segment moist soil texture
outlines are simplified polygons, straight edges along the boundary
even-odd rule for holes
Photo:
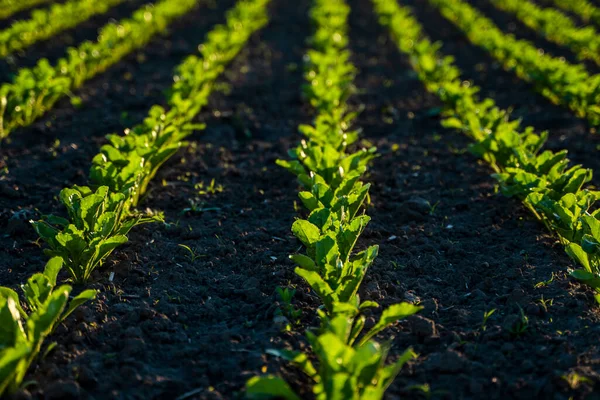
[[[301,248],[289,230],[295,218],[303,215],[297,199],[298,186],[293,177],[274,164],[301,140],[297,125],[310,122],[314,113],[301,96],[303,59],[311,29],[308,17],[310,0],[271,1],[270,23],[253,37],[223,75],[198,121],[208,126],[191,137],[189,145],[161,168],[141,206],[164,211],[167,223],[140,226],[93,277],[92,287],[102,291],[96,301],[78,310],[51,338],[58,345],[32,368],[26,380],[33,382],[14,397],[23,399],[242,399],[245,381],[266,371],[283,375],[304,398],[312,398],[308,381],[295,369],[264,353],[267,348],[306,349],[303,330],[316,325],[317,298],[295,274],[287,256]],[[380,334],[379,341],[391,341],[391,361],[411,346],[418,356],[401,371],[385,398],[484,399],[595,399],[600,382],[599,319],[592,292],[566,276],[573,264],[558,244],[517,200],[498,195],[489,167],[467,152],[468,138],[439,126],[440,101],[427,92],[377,19],[368,0],[350,0],[350,47],[358,73],[352,107],[365,107],[357,121],[365,143],[377,146],[379,153],[366,178],[371,185],[370,223],[358,247],[380,244],[380,254],[362,286],[361,297],[387,305],[406,300],[424,306],[421,313]],[[164,91],[171,85],[173,68],[196,49],[212,26],[224,21],[224,13],[235,1],[202,2],[201,6],[174,23],[168,32],[75,91],[84,102],[77,108],[65,99],[36,124],[16,131],[0,149],[0,284],[15,288],[32,273],[40,270],[47,259],[28,221],[48,213],[65,214],[56,197],[62,187],[85,183],[91,159],[105,141],[104,134],[121,131],[142,120],[152,104],[164,104]],[[505,71],[483,51],[473,45],[424,0],[408,0],[431,38],[444,41],[443,52],[455,56],[464,76],[482,87],[482,95],[491,97],[529,124],[550,131],[549,149],[568,148],[574,161],[597,168],[596,139],[586,124],[533,92],[532,87]],[[303,311],[298,321],[281,321],[276,287],[295,287],[294,306]],[[53,44],[45,57],[62,51]],[[502,19],[493,9],[485,8],[486,13]]]

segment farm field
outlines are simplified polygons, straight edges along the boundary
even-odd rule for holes
[[[600,29],[600,2],[586,0],[528,0],[521,3],[508,0],[177,0],[93,2],[0,0],[0,398],[5,399],[533,399],[596,399],[600,390],[600,219],[596,211],[600,142],[600,50],[595,33]],[[12,45],[8,31],[34,15],[71,3],[84,9],[32,36]]]

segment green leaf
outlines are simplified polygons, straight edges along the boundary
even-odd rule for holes
[[[565,248],[567,253],[573,260],[577,262],[584,267],[587,272],[592,273],[591,265],[590,264],[588,255],[578,244],[574,243],[569,243]]]
[[[19,310],[16,305],[16,303],[12,297],[8,297],[4,302],[0,302],[0,344],[4,347],[11,347],[16,345],[25,336],[21,322],[21,316]]]
[[[22,319],[27,317],[27,315],[21,306],[18,294],[13,290],[9,288],[5,287],[0,287],[0,300],[8,300],[6,299],[10,298],[13,300],[16,307],[21,315]],[[3,303],[0,302],[0,304],[5,304]]]
[[[330,236],[323,236],[316,242],[315,247],[315,261],[318,266],[324,270],[328,271],[328,266],[335,269],[336,263],[339,257],[339,253],[338,249],[337,244],[334,238]]]
[[[298,176],[305,174],[306,174],[306,171],[300,162],[296,160],[292,161],[280,160],[276,160],[276,164],[284,168],[295,175]]]
[[[351,223],[347,225],[339,232],[337,236],[337,240],[341,257],[343,261],[347,261],[358,238],[365,228],[370,220],[371,218],[366,215],[354,218]]]
[[[359,309],[361,312],[369,308],[378,308],[379,306],[379,304],[373,301],[365,301],[360,304]]]
[[[314,209],[309,216],[308,221],[319,228],[320,232],[323,232],[331,228],[333,221],[333,215],[330,209],[326,208],[322,208],[318,209]]]
[[[314,225],[308,221],[304,220],[296,220],[292,226],[292,231],[295,236],[308,248],[312,248],[315,243],[319,240],[321,233],[318,227]]]
[[[597,290],[600,289],[600,277],[590,272],[581,269],[579,270],[575,270],[570,273],[571,276],[576,279]]]
[[[354,324],[348,339],[348,344],[352,346],[364,328],[366,322],[366,318],[364,315],[360,315],[354,320]]]
[[[20,343],[18,346],[0,350],[0,395],[1,397],[8,387],[15,386],[19,383],[15,381],[16,376],[21,368],[26,368],[26,366],[19,368],[19,364],[26,361],[32,351],[29,345],[25,343]]]
[[[303,204],[309,211],[313,211],[314,210],[320,206],[318,199],[311,193],[307,191],[304,191],[299,193],[299,197]]]
[[[83,304],[96,298],[97,292],[98,291],[90,289],[91,290],[86,290],[80,293],[80,294],[70,301],[68,306],[66,310],[63,314],[61,318],[61,322],[65,320],[73,311]]]
[[[44,270],[44,274],[52,287],[56,286],[57,278],[58,274],[63,267],[64,261],[62,257],[52,257],[47,263]]]
[[[69,225],[64,231],[59,233],[56,237],[57,243],[61,246],[67,251],[69,256],[73,259],[78,259],[83,251],[86,249],[88,244],[84,237],[83,232],[77,229],[75,225]],[[59,250],[58,248],[54,250]]]
[[[360,399],[357,386],[351,376],[345,372],[336,372],[325,382],[322,383],[325,388],[326,398],[328,400],[346,400],[353,399],[358,400]]]
[[[47,277],[41,273],[36,273],[29,278],[26,284],[22,286],[27,302],[32,311],[36,311],[39,307],[43,307],[43,305],[51,294],[54,287],[50,283]]]
[[[340,335],[329,331],[320,335],[316,338],[316,342],[313,348],[319,360],[321,367],[319,368],[326,368],[331,371],[334,372],[344,371],[349,364],[349,362],[354,354],[354,352],[352,348],[346,345],[345,341],[348,336]],[[329,382],[324,382],[322,383],[326,384]]]
[[[460,119],[456,118],[446,118],[441,121],[442,126],[446,128],[455,129],[462,129],[463,125],[462,121]]]
[[[302,370],[308,377],[314,378],[317,376],[317,372],[313,365],[306,354],[301,352],[284,350],[269,349],[265,353],[278,357],[282,358],[287,361],[294,364],[294,365]]]
[[[309,257],[304,255],[297,254],[295,255],[289,255],[290,259],[300,267],[307,270],[312,271],[318,271],[317,267],[314,261]]]
[[[96,262],[100,262],[111,253],[114,249],[123,244],[127,243],[128,239],[125,235],[117,235],[105,240],[101,240],[98,244],[95,250],[94,260],[96,260]]]
[[[409,316],[413,315],[422,309],[424,307],[414,305],[409,303],[404,302],[402,303],[392,305],[384,310],[378,322],[360,341],[359,346],[364,345],[369,340],[384,329],[396,322]]]
[[[269,399],[300,400],[302,399],[298,396],[297,396],[288,384],[281,378],[269,375],[264,377],[252,377],[246,384],[246,396],[250,399],[258,400]]]
[[[357,375],[358,384],[362,387],[370,386],[377,377],[378,370],[383,361],[385,361],[386,351],[383,351],[378,342],[370,341],[358,347],[352,361],[350,369],[352,370],[354,375]]]
[[[33,221],[32,224],[37,234],[46,242],[52,247],[56,247],[56,237],[59,232],[58,230],[50,225],[44,221]]]
[[[396,362],[392,364],[385,367],[381,370],[378,385],[381,389],[382,393],[386,391],[391,384],[399,373],[403,366],[409,361],[418,357],[417,356],[412,350],[413,349],[409,349],[404,352]]]
[[[42,308],[30,315],[27,321],[27,330],[29,340],[37,343],[43,340],[46,336],[52,332],[60,320],[61,315],[66,306],[71,288],[65,285],[58,288],[49,298]]]
[[[322,277],[316,272],[307,270],[297,267],[295,269],[295,273],[304,279],[321,299],[327,308],[331,309],[333,302],[337,300],[335,293],[328,283],[324,281]]]

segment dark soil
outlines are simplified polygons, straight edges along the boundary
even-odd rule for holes
[[[310,397],[305,378],[264,354],[265,348],[303,347],[302,331],[315,323],[315,298],[294,275],[286,256],[299,248],[289,230],[294,218],[297,186],[292,177],[273,163],[298,141],[297,125],[311,120],[311,111],[300,96],[305,38],[310,34],[307,13],[310,0],[292,2],[273,1],[270,24],[254,36],[228,70],[199,120],[207,123],[207,129],[193,136],[190,147],[173,158],[156,178],[143,206],[164,210],[169,224],[140,227],[97,275],[93,286],[103,291],[96,302],[80,310],[54,337],[59,346],[32,371],[30,378],[38,382],[28,390],[34,398],[133,399],[238,399],[246,379],[263,371],[282,372],[305,397]],[[380,148],[367,180],[372,183],[371,223],[359,245],[380,244],[381,250],[360,295],[385,305],[401,301],[418,302],[426,308],[418,315],[380,336],[381,341],[393,338],[392,359],[411,346],[420,356],[403,370],[388,392],[387,398],[427,398],[423,385],[429,385],[432,398],[567,399],[598,398],[593,389],[600,383],[598,344],[600,315],[594,306],[591,292],[565,276],[572,263],[559,246],[517,201],[496,194],[489,168],[464,150],[469,141],[456,132],[439,128],[439,100],[427,93],[374,16],[369,0],[351,0],[351,46],[359,73],[353,104],[366,106],[356,124],[364,128],[364,138]],[[12,142],[0,150],[8,170],[0,179],[0,247],[0,283],[14,287],[32,272],[40,269],[45,259],[26,220],[48,212],[63,212],[55,197],[64,185],[85,184],[89,163],[108,132],[119,131],[142,119],[151,104],[163,102],[162,91],[169,86],[173,67],[194,48],[234,1],[225,1],[211,11],[201,7],[175,24],[168,37],[158,38],[142,53],[132,55],[76,93],[85,99],[80,110],[63,101],[43,121],[14,133]],[[514,106],[514,113],[541,128],[552,128],[550,147],[571,149],[575,159],[593,168],[597,162],[587,127],[564,110],[551,105],[473,46],[422,0],[410,0],[431,36],[445,41],[444,51],[457,57],[458,65],[503,107]],[[295,305],[303,310],[303,318],[291,333],[282,333],[275,317],[277,306],[276,286],[296,286]],[[200,195],[197,184],[206,187],[212,180],[223,189]],[[484,325],[483,314],[495,310]],[[193,249],[193,256],[181,244]]]

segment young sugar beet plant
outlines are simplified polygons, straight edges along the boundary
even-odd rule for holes
[[[373,340],[374,336],[392,324],[417,312],[421,308],[407,303],[395,304],[384,310],[378,322],[365,332],[366,318],[364,313],[369,309],[379,307],[374,301],[360,301],[358,291],[369,267],[377,257],[378,245],[357,253],[353,251],[358,238],[369,222],[369,217],[364,214],[364,203],[367,199],[369,186],[360,180],[375,152],[374,148],[349,153],[347,148],[357,141],[359,132],[350,128],[356,114],[349,111],[346,101],[353,88],[355,69],[349,60],[350,54],[347,48],[347,17],[350,9],[343,0],[317,0],[309,13],[316,29],[311,41],[306,76],[305,94],[318,113],[313,126],[301,126],[300,130],[306,137],[297,148],[290,151],[291,161],[281,160],[277,163],[296,175],[303,189],[298,195],[309,213],[307,219],[297,219],[291,230],[304,246],[306,253],[290,256],[297,265],[295,272],[306,281],[324,304],[319,311],[321,327],[307,332],[307,339],[313,353],[269,349],[268,353],[285,359],[302,370],[311,381],[314,395],[318,399],[380,399],[404,364],[415,355],[409,349],[394,363],[386,365],[389,344],[382,345]],[[275,376],[253,377],[247,384],[247,397],[252,398],[277,398],[296,399],[300,398],[284,380]],[[309,360],[314,356],[318,362],[316,366]]]
[[[159,168],[185,144],[184,138],[204,126],[192,123],[194,118],[206,103],[215,81],[228,64],[239,52],[252,34],[267,23],[266,6],[270,0],[241,0],[227,15],[226,24],[217,26],[208,34],[205,43],[200,47],[201,57],[190,56],[178,67],[168,102],[170,110],[157,106],[152,107],[148,116],[141,124],[125,132],[124,136],[108,135],[109,144],[103,146],[100,152],[93,160],[90,176],[92,188],[75,186],[61,190],[60,199],[67,209],[68,219],[51,215],[33,223],[37,232],[49,247],[46,251],[48,255],[62,257],[74,281],[81,283],[88,281],[93,271],[119,246],[127,242],[127,234],[135,225],[162,220],[160,215],[143,215],[134,210]]]
[[[591,125],[600,125],[600,74],[590,75],[582,64],[571,64],[559,58],[540,52],[536,46],[525,40],[518,40],[513,35],[504,33],[489,19],[470,5],[462,0],[430,0],[430,3],[438,7],[442,15],[465,33],[471,42],[487,51],[508,70],[513,72],[522,79],[532,83],[537,91],[554,103],[568,107],[580,117],[587,118]]]
[[[442,123],[445,127],[459,129],[475,142],[469,147],[473,153],[487,161],[497,173],[493,175],[498,181],[503,194],[519,198],[547,227],[557,235],[567,252],[582,268],[572,272],[572,276],[588,284],[600,294],[600,222],[594,204],[600,196],[600,192],[585,189],[585,185],[592,179],[592,171],[577,165],[571,167],[566,151],[541,150],[547,138],[548,132],[536,134],[531,126],[521,131],[520,121],[510,121],[508,112],[497,107],[492,99],[478,100],[479,87],[463,81],[452,57],[444,57],[439,54],[440,44],[431,42],[424,34],[421,27],[408,8],[399,6],[396,0],[372,0],[381,23],[389,29],[400,50],[410,56],[413,67],[430,92],[437,94],[446,106]]]
[[[152,5],[146,5],[134,12],[131,18],[107,24],[100,31],[96,42],[87,41],[75,48],[68,48],[66,57],[61,58],[53,67],[47,59],[41,59],[34,68],[21,68],[13,81],[0,86],[0,141],[6,138],[15,128],[29,125],[52,108],[57,101],[81,86],[84,82],[101,73],[133,51],[142,48],[158,33],[164,31],[173,20],[191,10],[196,4],[198,0],[162,0]]]
[[[0,19],[5,19],[9,17],[14,14],[27,9],[33,7],[49,2],[51,0],[0,0]]]
[[[49,38],[58,33],[76,26],[80,23],[87,20],[94,15],[105,13],[112,7],[123,2],[125,0],[106,0],[102,1],[90,0],[72,0],[62,4],[53,4],[49,8],[40,10],[34,10],[29,19],[17,21],[7,29],[0,31],[0,57],[4,57],[14,52],[25,48],[36,42]]]
[[[57,287],[57,277],[64,261],[59,257],[55,257],[48,262],[43,273],[36,273],[28,279],[27,283],[21,286],[25,300],[23,306],[17,293],[10,288],[0,287],[0,398],[5,394],[9,394],[19,389],[30,366],[35,360],[41,351],[45,340],[56,328],[63,321],[79,306],[95,298],[97,292],[93,290],[85,290],[69,301],[69,296],[72,290],[70,286],[65,285]],[[52,343],[46,351],[52,348]]]
[[[492,0],[493,4],[500,9],[515,14],[519,20],[529,27],[545,37],[549,40],[558,44],[567,46],[575,52],[580,59],[589,59],[600,64],[600,38],[599,34],[594,27],[590,26],[582,27],[577,26],[575,21],[560,11],[552,8],[543,8],[527,0],[522,1],[518,0]]]

